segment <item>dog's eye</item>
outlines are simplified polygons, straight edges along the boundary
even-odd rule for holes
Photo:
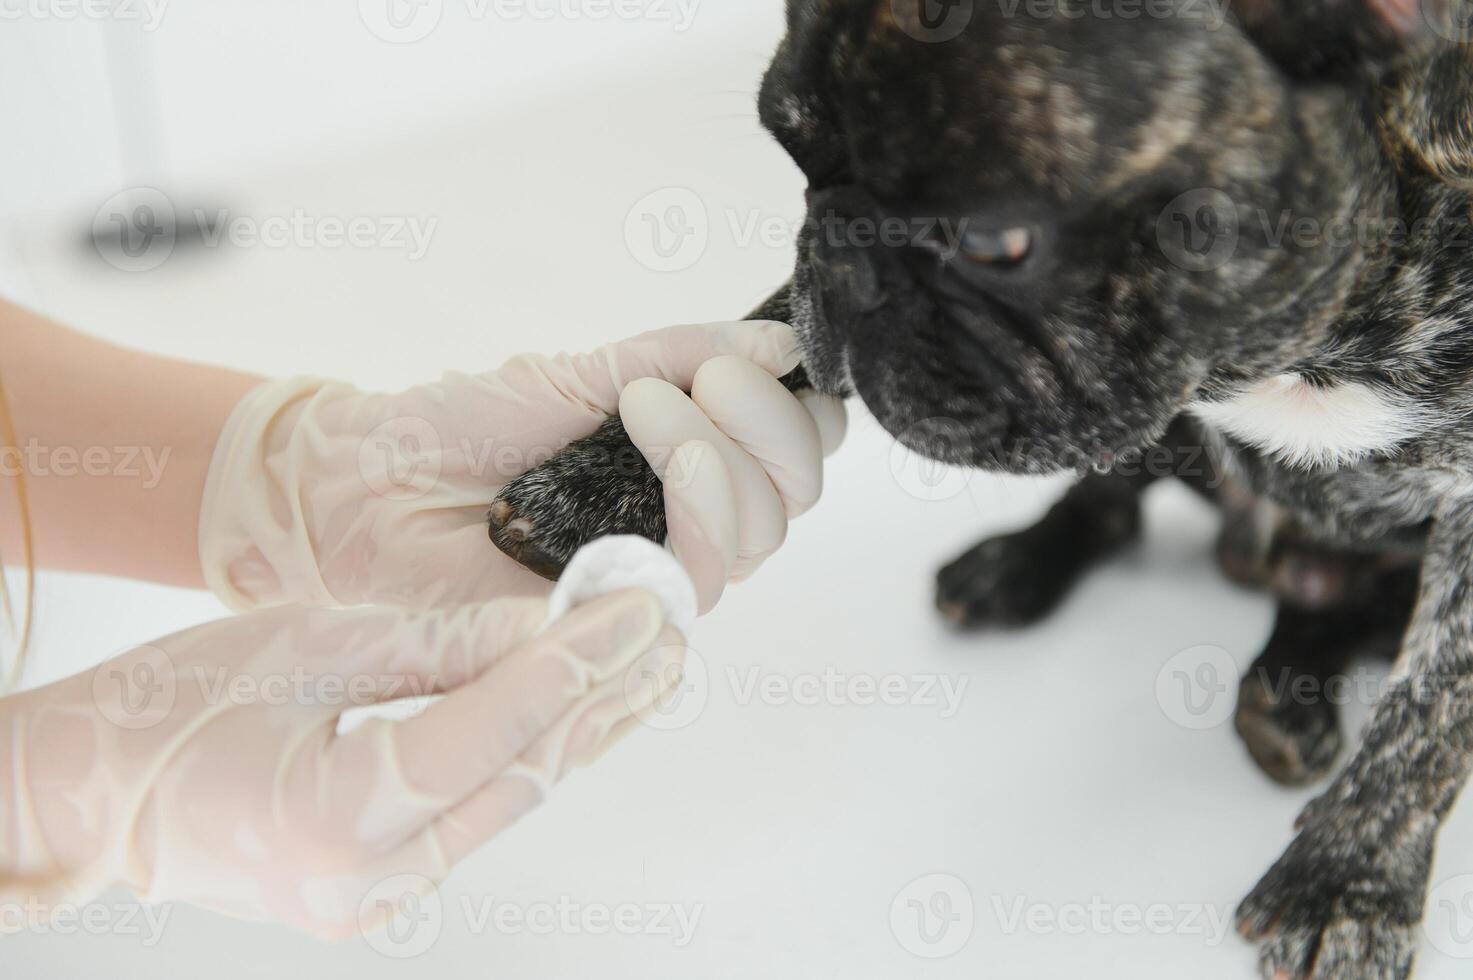
[[[1018,264],[1028,257],[1033,248],[1034,233],[1027,227],[1015,227],[999,230],[970,228],[963,231],[958,240],[958,255],[975,264],[1004,267]]]

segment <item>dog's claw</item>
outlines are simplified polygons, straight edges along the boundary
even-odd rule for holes
[[[552,581],[558,580],[565,566],[564,562],[545,552],[535,541],[535,527],[529,519],[517,516],[515,508],[506,500],[498,500],[491,506],[488,516],[489,535],[494,544],[506,555],[536,574]]]

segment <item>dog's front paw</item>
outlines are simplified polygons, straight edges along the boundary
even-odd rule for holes
[[[1413,862],[1398,867],[1408,880],[1396,880],[1367,866],[1368,853],[1348,853],[1341,849],[1322,849],[1302,834],[1238,908],[1238,929],[1246,938],[1260,943],[1260,969],[1265,980],[1403,980],[1411,975],[1425,886],[1409,882],[1426,878]],[[1374,851],[1378,844],[1368,843],[1365,851]]]
[[[667,535],[662,482],[630,440],[620,418],[612,418],[591,435],[569,445],[541,465],[512,480],[503,487],[487,514],[490,539],[503,553],[538,575],[556,581],[574,554],[585,544],[611,534],[640,535],[661,544]]]
[[[1030,625],[1054,610],[1088,569],[1139,539],[1142,525],[1138,485],[1112,475],[1092,475],[1077,485],[1037,523],[1021,532],[985,540],[938,573],[936,606],[946,619],[958,627]]]
[[[1260,951],[1260,969],[1265,980],[1406,980],[1411,974],[1416,952],[1415,927],[1383,920],[1364,920],[1342,917],[1317,925],[1280,929],[1263,941]]]
[[[1039,551],[1028,531],[984,541],[939,572],[937,578],[936,606],[946,620],[957,627],[1022,626],[1037,622],[1055,608],[1067,593],[1080,572],[1077,563]]]

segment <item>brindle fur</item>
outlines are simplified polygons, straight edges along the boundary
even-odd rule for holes
[[[784,312],[803,340],[807,375],[821,391],[856,394],[899,441],[938,460],[1016,473],[1095,467],[1037,527],[981,545],[941,572],[937,604],[960,625],[1032,622],[1055,606],[1082,572],[1139,535],[1139,495],[1150,480],[1123,476],[1111,463],[1146,447],[1205,449],[1216,477],[1205,488],[1226,516],[1218,554],[1232,576],[1274,590],[1281,604],[1273,640],[1243,684],[1237,723],[1255,757],[1274,778],[1295,784],[1328,775],[1342,746],[1337,716],[1324,702],[1281,702],[1275,675],[1324,680],[1361,652],[1396,655],[1397,666],[1359,747],[1305,812],[1292,845],[1239,907],[1242,933],[1260,942],[1263,976],[1347,980],[1407,977],[1412,966],[1437,831],[1473,767],[1473,85],[1469,49],[1401,16],[1420,7],[1453,23],[1467,12],[1450,0],[1242,0],[1219,31],[1182,17],[1105,19],[1068,0],[1041,18],[1023,6],[977,0],[971,24],[953,40],[925,44],[913,5],[882,0],[789,0],[789,31],[762,86],[762,120],[808,175],[810,216]],[[1286,460],[1190,421],[1193,405],[1222,402],[1267,379],[1290,372],[1323,389],[1358,382],[1403,408],[1411,424],[1399,445],[1319,465]],[[606,458],[625,444],[614,425],[509,491],[520,513],[560,554],[618,520],[657,538],[658,486],[651,476],[585,478],[575,458]],[[1029,224],[1041,232],[1033,254],[1018,267],[961,269],[921,248],[863,246],[822,223],[888,216],[971,217],[987,226]],[[1241,235],[1230,258],[1209,268],[1183,265],[1158,221],[1182,195],[1205,187],[1232,203]],[[1329,228],[1358,219],[1401,222],[1410,232],[1306,243],[1269,234],[1283,216]]]

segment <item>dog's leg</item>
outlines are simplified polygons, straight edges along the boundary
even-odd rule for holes
[[[488,511],[488,529],[491,540],[504,554],[541,576],[555,581],[581,546],[609,534],[638,535],[663,544],[667,534],[662,481],[629,439],[621,418],[612,417],[590,435],[563,448],[549,460],[505,484]],[[789,321],[791,317],[789,286],[784,286],[745,319]],[[811,387],[801,366],[780,380],[793,392]]]
[[[1376,980],[1407,977],[1413,962],[1437,830],[1467,779],[1473,760],[1473,503],[1457,503],[1440,514],[1429,535],[1416,606],[1396,670],[1376,708],[1361,748],[1323,795],[1303,811],[1297,838],[1239,908],[1239,927],[1246,937],[1263,940],[1261,962],[1265,977],[1322,980]]]
[[[1142,527],[1142,493],[1157,480],[1173,475],[1228,512],[1229,525],[1235,521],[1227,495],[1229,483],[1201,427],[1187,415],[1175,419],[1158,444],[1130,465],[1119,465],[1106,472],[1089,474],[1036,524],[1022,531],[986,540],[943,568],[937,576],[936,606],[945,618],[958,627],[1019,626],[1035,623],[1054,610],[1085,572],[1139,540]]]
[[[1343,743],[1338,707],[1353,691],[1346,670],[1356,656],[1393,658],[1405,632],[1416,596],[1416,565],[1365,574],[1358,566],[1378,561],[1377,557],[1334,555],[1321,552],[1279,551],[1273,577],[1280,594],[1276,625],[1265,650],[1246,674],[1240,686],[1234,725],[1256,763],[1275,781],[1292,786],[1304,785],[1328,775]],[[1338,583],[1345,588],[1332,593]]]
[[[1020,626],[1035,622],[1054,609],[1085,571],[1139,539],[1142,522],[1140,495],[1150,481],[1148,477],[1093,473],[1076,485],[1039,522],[1026,530],[982,542],[938,573],[936,605],[946,620],[964,627],[988,625]]]

